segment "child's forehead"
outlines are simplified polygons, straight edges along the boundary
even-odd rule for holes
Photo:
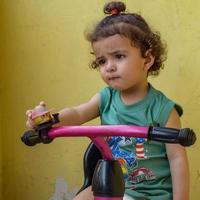
[[[118,34],[114,35],[109,37],[103,38],[99,40],[92,43],[92,48],[95,54],[99,53],[103,51],[110,52],[112,53],[114,51],[125,51],[133,47],[129,38],[122,36]]]

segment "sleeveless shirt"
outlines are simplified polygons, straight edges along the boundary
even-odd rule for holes
[[[168,200],[172,199],[172,184],[169,163],[167,157],[165,145],[164,143],[153,141],[149,141],[143,138],[123,137],[116,137],[114,136],[106,139],[113,153],[113,157],[119,161],[124,175],[126,189],[125,193],[137,200]],[[162,92],[158,91],[149,84],[148,94],[141,100],[136,103],[129,105],[124,104],[120,96],[120,92],[109,87],[104,88],[100,93],[100,116],[102,125],[130,125],[147,126],[151,125],[164,127],[173,108],[177,105],[165,96]]]

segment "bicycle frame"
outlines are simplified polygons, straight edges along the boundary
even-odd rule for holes
[[[54,128],[50,128],[54,122],[52,122],[39,125],[39,128],[35,131],[30,130],[26,132],[21,138],[23,142],[27,145],[32,146],[39,142],[45,143],[49,143],[54,139],[60,137],[89,137],[99,150],[102,155],[102,160],[99,161],[96,167],[93,177],[92,185],[92,189],[94,194],[94,200],[123,200],[123,197],[125,189],[122,171],[118,161],[114,160],[110,149],[104,137],[111,136],[139,137],[154,140],[171,143],[179,143],[185,146],[189,146],[195,143],[196,137],[194,132],[190,129],[180,129],[153,127],[147,127],[127,125],[116,125],[94,126],[63,126]],[[113,184],[107,184],[108,182]]]
[[[130,126],[124,125],[118,125],[114,126],[108,125],[106,126],[63,126],[56,128],[52,128],[48,133],[48,137],[52,139],[59,137],[89,137],[92,141],[97,147],[100,151],[102,155],[103,159],[109,160],[113,159],[111,150],[110,149],[106,141],[101,137],[114,136],[118,136],[135,137],[146,138],[148,137],[148,133],[149,127]]]

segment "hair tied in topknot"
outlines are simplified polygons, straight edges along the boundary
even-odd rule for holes
[[[117,8],[113,8],[111,11],[111,15],[115,15],[119,14],[119,10]]]
[[[106,14],[110,14],[111,16],[120,14],[120,13],[125,11],[126,9],[126,7],[124,3],[119,1],[120,2],[114,1],[112,1],[108,3],[104,6],[104,13]]]

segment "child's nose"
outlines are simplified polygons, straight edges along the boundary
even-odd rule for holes
[[[111,62],[108,62],[106,66],[106,70],[107,72],[111,72],[116,71],[116,66],[114,62],[110,61]]]

